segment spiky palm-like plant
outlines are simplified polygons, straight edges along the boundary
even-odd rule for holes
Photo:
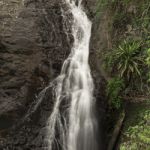
[[[116,69],[119,74],[120,77],[123,77],[128,80],[132,78],[132,76],[136,75],[141,76],[141,73],[140,68],[143,66],[144,62],[144,57],[140,54],[142,53],[141,44],[143,43],[136,41],[126,41],[126,40],[118,46],[119,47],[115,49],[112,56],[112,63],[113,65]]]

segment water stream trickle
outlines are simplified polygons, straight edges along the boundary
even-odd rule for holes
[[[48,120],[48,132],[47,130],[48,148],[50,150],[60,149],[65,150],[96,150],[97,148],[96,136],[97,128],[97,124],[94,113],[94,108],[95,102],[93,96],[93,91],[94,87],[92,78],[90,72],[88,61],[89,53],[89,45],[91,33],[91,28],[92,24],[83,10],[81,4],[81,0],[76,1],[74,0],[66,0],[67,5],[68,5],[73,16],[72,32],[74,39],[74,43],[71,52],[69,56],[65,61],[62,68],[60,75],[56,78],[55,83],[56,81],[55,92],[56,100],[51,115]],[[62,103],[66,103],[65,104],[62,109]]]

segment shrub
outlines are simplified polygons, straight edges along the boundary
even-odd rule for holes
[[[150,47],[147,51],[147,54],[146,63],[148,66],[148,67],[150,71]],[[149,70],[148,73],[148,82],[150,82],[150,72]]]
[[[123,142],[120,147],[120,150],[137,150],[139,148],[141,150],[148,150],[149,145],[150,141],[150,128],[149,124],[150,116],[150,112],[149,110],[145,110],[145,111],[138,115],[138,116],[140,120],[140,122],[136,125],[132,126],[131,125],[128,129],[124,134],[125,138],[126,136],[126,141]]]
[[[122,77],[128,81],[134,76],[141,76],[141,69],[144,64],[144,56],[142,55],[143,51],[141,49],[142,42],[137,41],[133,41],[127,40],[129,41],[124,40],[116,49],[114,49],[113,53],[112,53],[107,56],[108,58],[107,66],[111,67],[112,68],[111,71],[115,71],[120,75],[118,76]]]
[[[109,99],[110,104],[112,108],[119,109],[121,106],[121,98],[120,94],[122,90],[124,87],[124,83],[122,79],[118,78],[115,78],[111,79],[109,82],[108,80],[107,89],[107,95]]]

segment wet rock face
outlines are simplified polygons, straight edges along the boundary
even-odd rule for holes
[[[0,122],[4,122],[0,126],[0,139],[3,138],[8,129],[17,123],[25,114],[32,103],[35,99],[35,96],[51,81],[57,76],[60,72],[61,67],[64,60],[68,55],[73,41],[71,34],[71,26],[67,20],[72,17],[67,10],[67,6],[60,1],[56,0],[28,0],[24,1],[18,0],[6,0],[1,2],[0,3]],[[13,144],[14,141],[6,144],[12,150]],[[1,144],[0,149],[3,144],[3,139]],[[21,135],[27,138],[23,133]],[[51,112],[48,110],[48,115]],[[6,147],[4,145],[3,150]],[[18,140],[20,139],[18,136]]]
[[[71,34],[71,23],[72,17],[67,7],[64,3],[64,1],[58,0],[3,0],[0,4],[0,122],[4,122],[0,126],[0,149],[4,149],[11,150],[15,149],[24,150],[46,150],[46,142],[44,138],[46,130],[46,121],[51,112],[52,103],[52,89],[49,89],[46,94],[46,99],[44,99],[40,106],[33,115],[19,126],[15,127],[16,124],[22,122],[20,121],[27,112],[30,107],[36,103],[36,96],[43,88],[59,74],[63,62],[70,52],[71,47],[73,42],[73,38]],[[97,99],[97,108],[101,114],[103,110],[99,107],[103,102],[104,95],[99,92],[103,90],[103,79],[97,65],[96,50],[93,44],[91,44],[90,53],[90,63],[95,83],[95,96]],[[96,0],[83,0],[83,4],[88,15],[92,20],[95,9]],[[92,39],[93,41],[96,29],[92,34]]]

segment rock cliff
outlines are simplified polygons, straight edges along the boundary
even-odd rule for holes
[[[49,89],[46,97],[31,116],[25,119],[23,119],[32,108],[37,101],[37,96],[40,91],[59,74],[63,62],[69,53],[73,42],[73,38],[71,34],[71,23],[72,17],[67,7],[63,1],[57,0],[5,0],[0,1],[0,123],[0,149],[5,150],[26,150],[33,149],[46,150],[44,135],[46,131],[46,118],[51,114],[52,98],[52,90]],[[103,114],[105,110],[101,107],[105,105],[103,92],[99,92],[104,90],[103,87],[104,79],[97,63],[98,59],[96,55],[96,49],[95,42],[96,25],[93,17],[97,0],[91,1],[93,0],[88,1],[84,0],[83,4],[88,15],[94,23],[93,28],[90,52],[90,64],[92,69],[92,73],[95,83],[95,96],[97,100],[97,106],[98,113]]]

